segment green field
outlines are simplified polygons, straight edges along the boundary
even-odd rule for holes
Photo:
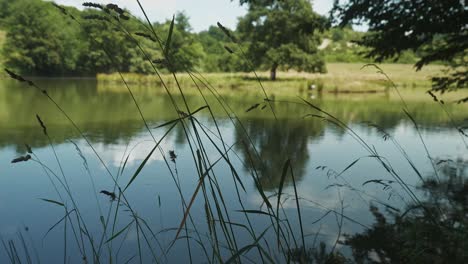
[[[382,74],[377,73],[376,68],[372,67],[361,68],[366,64],[356,63],[327,63],[328,74],[314,74],[290,71],[291,72],[279,72],[277,81],[269,81],[269,72],[259,72],[258,74],[262,82],[266,89],[276,92],[284,91],[290,93],[301,93],[309,90],[312,85],[316,89],[328,92],[354,93],[371,92],[375,93],[384,91],[391,85]],[[439,65],[430,65],[425,67],[420,71],[415,71],[413,65],[407,64],[383,64],[379,65],[392,80],[401,88],[422,88],[426,89],[430,87],[430,77],[439,74],[443,67]],[[258,86],[258,82],[253,73],[202,73],[203,77],[212,85],[217,88],[242,89],[251,89]],[[123,75],[128,83],[143,85],[157,85],[162,83],[156,75],[144,75],[129,73]],[[119,74],[98,74],[97,78],[100,83],[114,83],[121,82]],[[188,74],[177,74],[177,75],[182,86],[194,86],[193,82]],[[163,80],[170,86],[174,85],[174,81],[170,75],[162,75]]]

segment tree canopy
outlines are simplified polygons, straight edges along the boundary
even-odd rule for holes
[[[87,8],[83,11],[70,7],[66,7],[67,13],[73,15],[75,21],[64,15],[49,2],[38,0],[19,0],[8,4],[8,9],[0,14],[5,21],[6,39],[2,52],[7,67],[24,74],[45,76],[60,75],[89,75],[97,73],[106,73],[118,71],[125,72],[148,73],[154,72],[149,61],[162,58],[162,52],[157,44],[147,38],[140,38],[138,33],[147,32],[143,22],[136,18],[122,19],[114,19],[111,14],[104,9]],[[176,17],[169,55],[176,63],[171,63],[173,71],[181,71],[198,67],[204,55],[203,48],[196,40],[196,35],[192,33],[188,17],[182,13],[178,13]],[[171,20],[166,22],[153,24],[156,31],[163,36],[167,36]],[[170,69],[167,64],[161,64],[162,68]],[[7,2],[0,1],[0,6]]]
[[[468,47],[468,30],[466,26],[467,16],[464,1],[456,0],[446,0],[442,1],[432,0],[416,0],[412,1],[394,0],[350,0],[346,1],[336,1],[332,14],[335,22],[343,26],[350,24],[364,24],[369,26],[369,33],[356,43],[369,48],[367,56],[375,59],[379,62],[389,58],[398,58],[404,51],[411,50],[418,53],[420,58],[415,65],[418,70],[426,64],[438,61],[443,61],[452,66],[452,74],[445,77],[433,79],[435,84],[434,89],[443,91],[453,87],[466,87],[468,74],[466,68],[468,60],[466,56]]]
[[[50,3],[39,1],[31,1],[19,0],[10,4],[8,8],[9,16],[5,18],[5,23],[8,30],[6,41],[3,51],[6,58],[6,64],[12,67],[21,69],[25,72],[44,75],[57,74],[74,71],[79,56],[77,47],[81,45],[79,39],[76,38],[77,28],[61,18],[59,13],[49,7]]]
[[[0,25],[4,23],[1,22],[3,22],[2,20],[8,15],[9,11],[8,12],[9,5],[11,2],[12,1],[4,0],[0,0]]]
[[[238,27],[232,34],[239,37],[246,56],[236,50],[238,46],[217,27],[213,25],[204,31],[197,33],[192,31],[189,18],[185,13],[176,13],[169,54],[171,65],[160,63],[156,66],[163,71],[176,71],[194,70],[206,72],[228,72],[251,71],[253,63],[256,69],[267,70],[278,69],[282,70],[295,69],[300,71],[321,72],[325,71],[324,61],[331,62],[356,62],[365,63],[373,61],[358,54],[366,50],[366,46],[350,45],[351,40],[360,40],[363,34],[353,31],[350,27],[336,28],[321,32],[327,25],[327,19],[314,13],[308,1],[249,0],[240,2],[248,5],[249,13],[241,19]],[[129,19],[115,19],[99,8],[86,8],[82,11],[72,7],[63,7],[78,20],[76,22],[65,16],[49,2],[38,0],[20,0],[14,1],[0,0],[0,37],[6,36],[6,44],[1,46],[0,59],[5,66],[22,74],[47,76],[92,75],[98,73],[127,72],[149,74],[155,72],[150,61],[160,61],[165,56],[158,42],[141,34],[152,35],[145,22],[128,14]],[[151,24],[164,43],[171,27],[171,20]],[[403,53],[398,62],[414,63],[417,58],[412,51]],[[323,44],[322,37],[327,44],[319,50],[318,45]],[[225,48],[234,50],[235,54],[228,53]]]
[[[249,70],[248,64],[243,58],[238,56],[234,56],[226,51],[225,47],[234,47],[235,43],[233,43],[231,39],[227,37],[223,31],[219,27],[215,26],[210,26],[207,31],[203,31],[198,34],[198,39],[202,45],[206,54],[204,61],[202,63],[202,67],[205,71],[212,72],[244,72]]]
[[[176,13],[174,24],[174,30],[172,33],[170,48],[167,54],[171,62],[170,69],[175,72],[190,70],[196,68],[203,60],[205,56],[202,45],[196,41],[196,36],[191,33],[191,27],[188,16],[182,12]],[[169,20],[162,24],[155,24],[156,28],[160,28],[159,35],[162,36],[168,36],[171,22]]]
[[[266,0],[250,1],[244,1],[240,0],[241,4],[248,3],[248,12],[244,17],[240,18],[238,23],[237,32],[240,38],[247,46],[248,59],[257,67],[262,66],[271,70],[271,79],[276,79],[276,71],[279,67],[287,70],[292,68],[300,71],[315,72],[326,72],[325,65],[323,58],[320,55],[317,48],[321,42],[319,32],[323,32],[327,26],[327,19],[319,15],[313,11],[310,2],[306,0],[288,1],[270,1]]]

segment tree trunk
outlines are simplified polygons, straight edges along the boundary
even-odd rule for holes
[[[278,65],[276,64],[274,64],[271,69],[270,72],[270,80],[275,81],[276,79],[276,72]]]

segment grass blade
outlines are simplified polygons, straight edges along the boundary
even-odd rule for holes
[[[170,27],[167,39],[165,44],[164,53],[167,59],[169,53],[170,43],[172,38],[173,30],[174,26],[175,16],[173,16]]]
[[[200,178],[196,188],[188,205],[185,213],[180,225],[176,234],[176,236],[172,244],[177,240],[180,233],[183,227],[184,226],[188,216],[191,208],[194,202],[199,190],[202,185],[205,178],[209,173],[214,166],[222,159],[220,158],[209,167]]]
[[[300,207],[299,202],[299,198],[296,186],[296,183],[294,175],[292,166],[290,166],[290,170],[293,184],[295,197],[297,210],[298,212],[298,216],[300,227],[301,236],[303,247],[304,251],[305,249],[305,238],[303,229],[303,225],[302,220]]]
[[[144,160],[140,165],[124,189],[123,192],[129,187],[140,173],[144,166],[145,166],[149,159],[160,144],[162,141],[169,133],[175,126],[178,123],[174,123],[168,130],[161,138],[156,144]]]
[[[263,188],[259,180],[254,177],[253,177],[255,184],[258,190],[260,195],[261,195],[263,201],[266,205],[267,207],[271,209],[272,207],[271,202],[270,204],[269,200],[265,194],[263,190]]]
[[[275,218],[276,218],[276,216],[267,212],[266,212],[259,210],[237,210],[237,212],[239,212],[251,214],[259,214],[269,216]]]
[[[126,226],[118,232],[108,239],[105,243],[107,243],[115,239],[116,238],[131,226],[131,224],[133,224],[135,220],[132,221]]]
[[[282,174],[280,181],[277,197],[277,202],[276,215],[278,216],[277,221],[277,234],[278,248],[279,246],[280,235],[279,231],[280,227],[279,218],[279,211],[281,195],[283,188],[285,179],[287,174],[288,168],[290,165],[290,159],[288,159],[285,163],[283,167]]]
[[[64,216],[58,221],[50,228],[48,230],[46,233],[43,237],[43,239],[47,236],[50,231],[51,231],[64,220],[73,212],[76,210],[74,209],[70,211],[65,214],[65,216]]]
[[[62,203],[54,200],[42,198],[40,198],[40,200],[50,203],[58,205],[63,207],[66,206]]]
[[[243,254],[247,252],[251,249],[258,246],[258,243],[260,240],[265,234],[268,231],[269,227],[262,232],[262,233],[253,243],[242,248],[238,251],[225,262],[227,264],[231,263],[238,259]]]

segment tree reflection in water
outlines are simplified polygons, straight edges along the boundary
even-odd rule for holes
[[[318,248],[309,249],[304,256],[302,248],[291,252],[293,260],[302,263],[441,263],[467,263],[468,259],[468,201],[468,160],[461,159],[455,160],[437,160],[440,180],[433,176],[426,178],[425,182],[418,187],[424,196],[420,204],[414,204],[398,213],[393,210],[382,213],[377,206],[371,206],[370,209],[376,220],[373,226],[364,232],[352,235],[346,235],[343,244],[349,246],[352,251],[352,258],[346,257],[340,252],[329,253],[322,242]]]
[[[243,124],[250,138],[255,146],[256,152],[250,144],[240,144],[236,146],[240,150],[244,158],[244,162],[249,170],[255,169],[259,174],[259,179],[262,186],[265,190],[273,190],[278,188],[281,178],[282,170],[286,160],[291,159],[293,166],[295,175],[299,181],[305,175],[305,167],[309,159],[308,143],[312,139],[316,139],[322,135],[324,131],[324,123],[319,120],[307,120],[290,118],[277,121],[273,119],[256,119],[244,120]],[[237,141],[241,141],[248,142],[248,139],[238,125],[235,132]],[[286,177],[286,184],[292,178]],[[258,151],[258,155],[254,154]]]
[[[410,206],[406,211],[399,214],[392,212],[391,216],[386,218],[376,207],[371,207],[371,211],[375,217],[376,222],[371,229],[361,234],[352,235],[347,238],[346,244],[352,247],[354,260],[358,262],[405,263],[465,263],[468,259],[468,245],[466,241],[468,237],[468,161],[461,159],[456,160],[439,160],[440,181],[434,177],[430,177],[418,188],[426,195],[421,205]]]

